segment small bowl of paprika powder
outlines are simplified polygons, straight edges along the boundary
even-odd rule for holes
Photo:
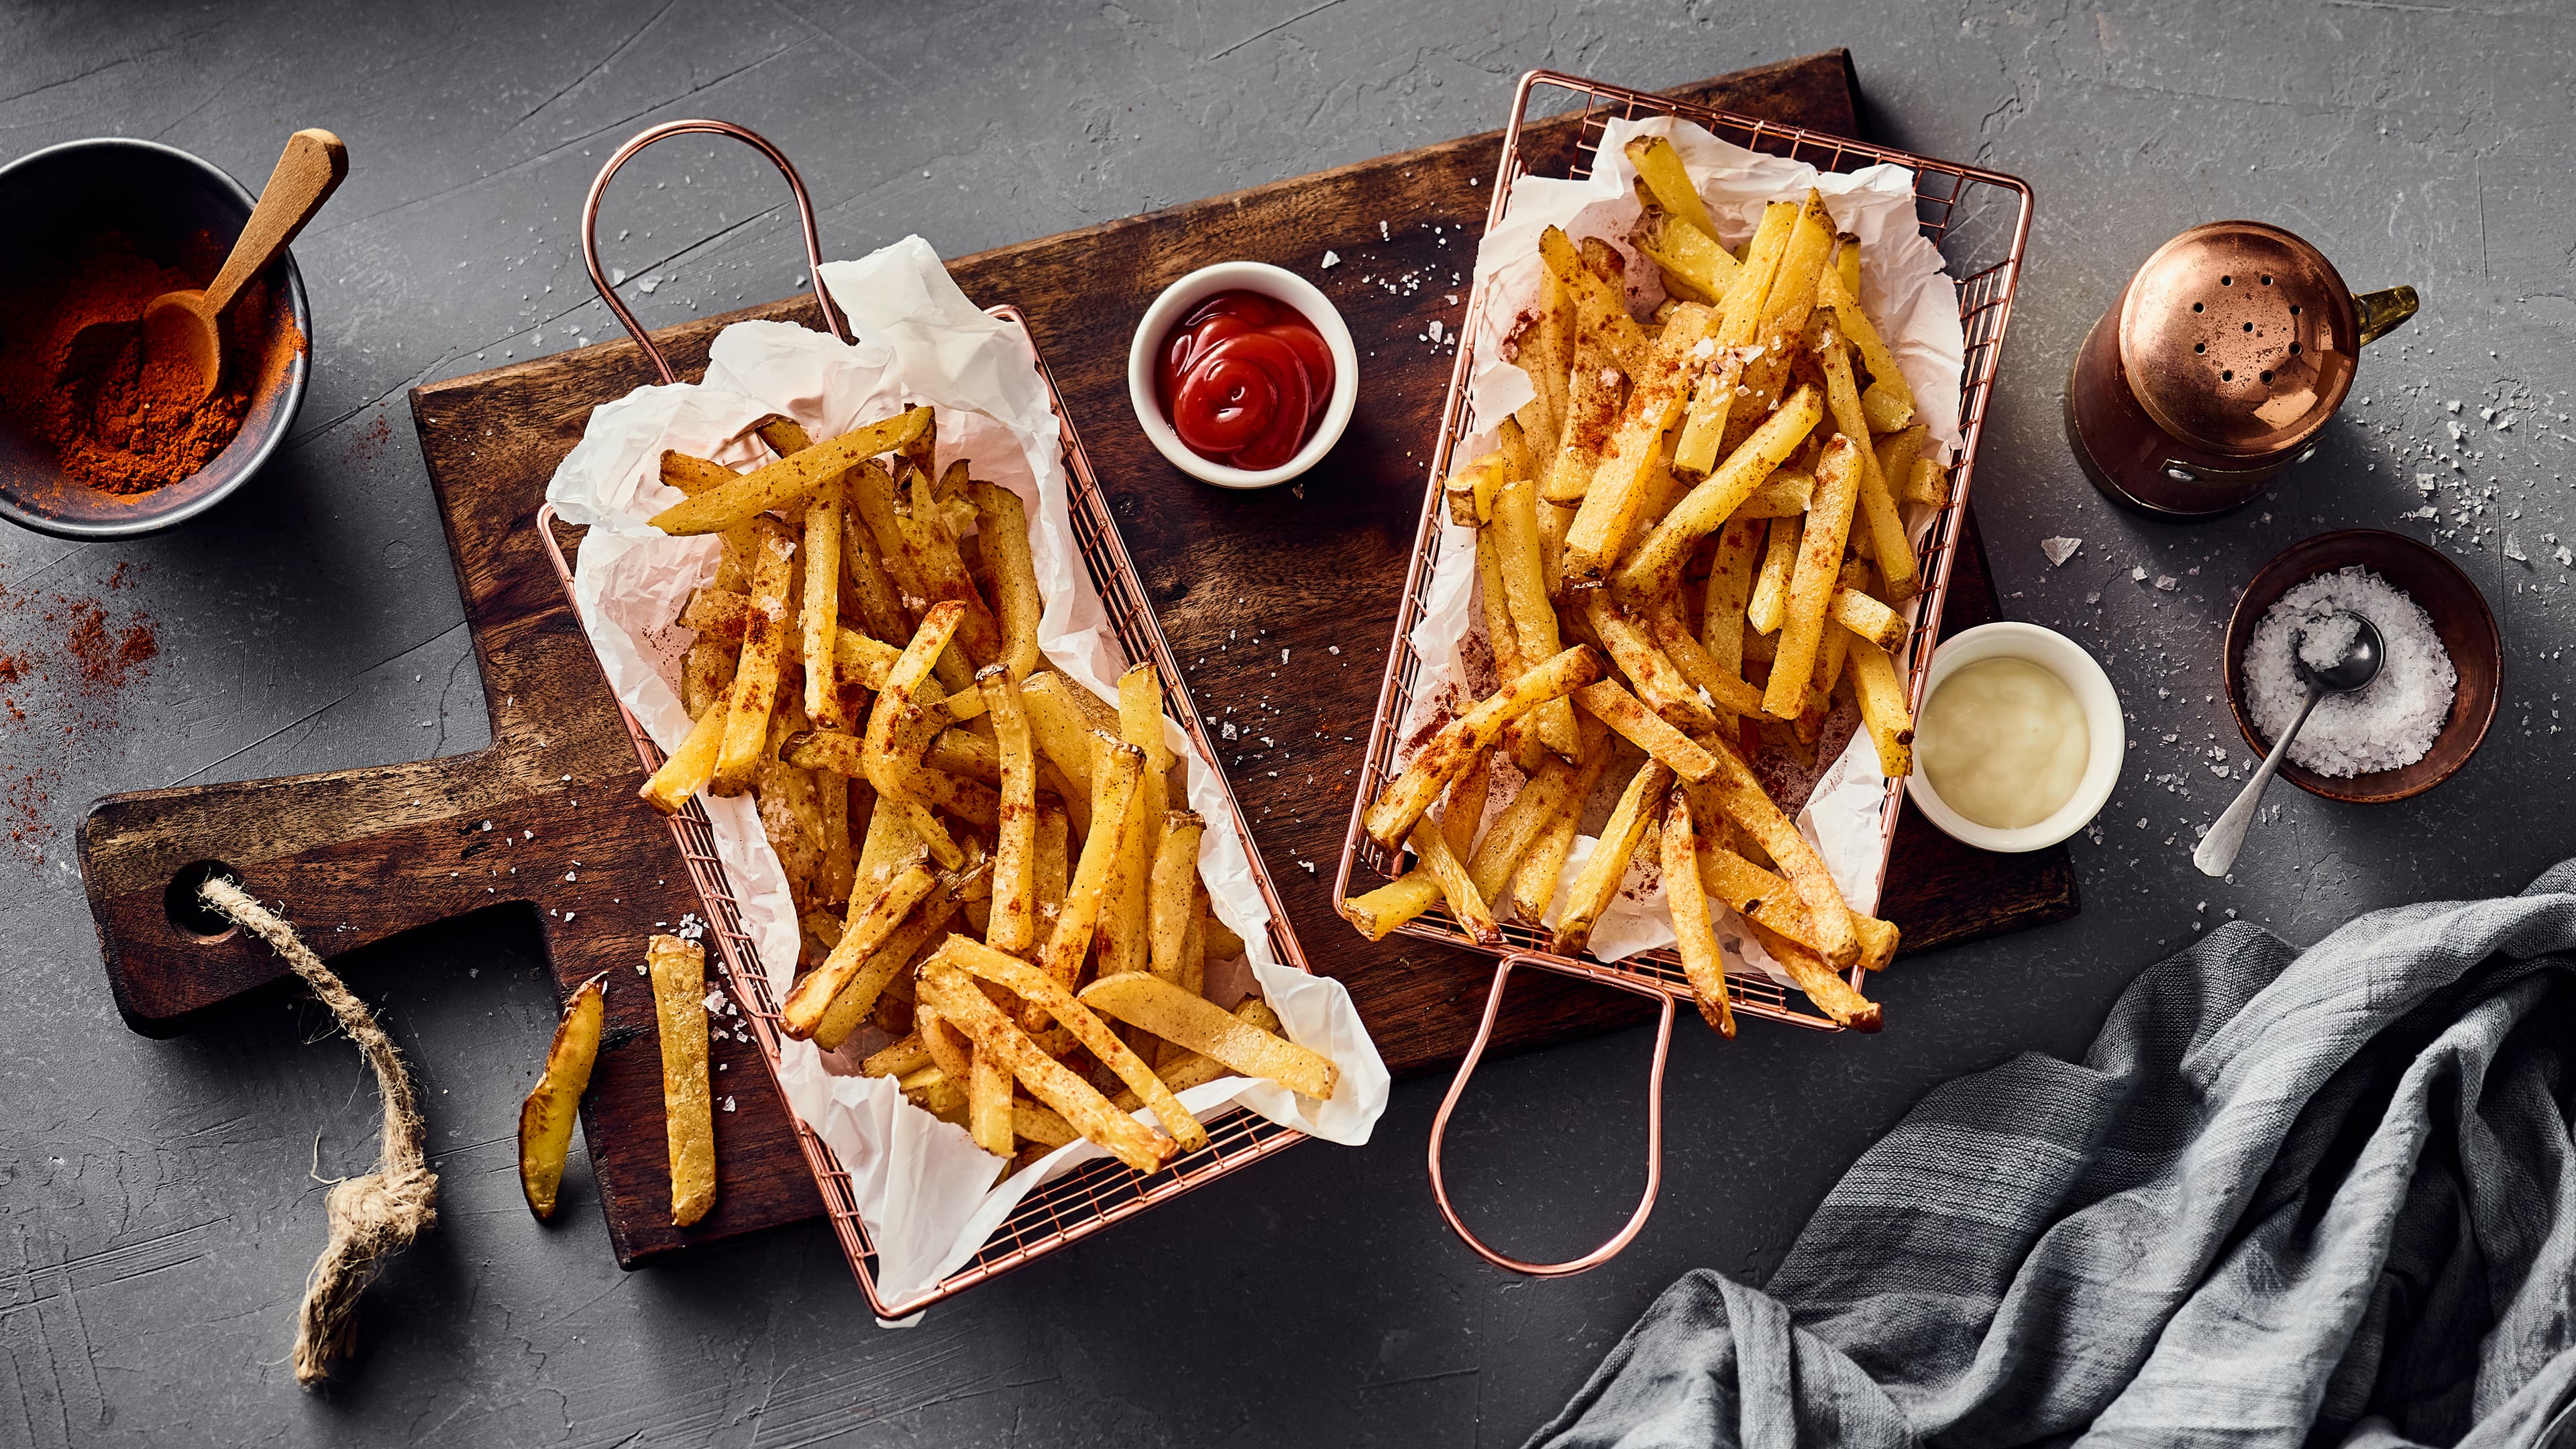
[[[1290,481],[1308,471],[1340,441],[1357,398],[1358,356],[1347,325],[1321,290],[1293,272],[1266,263],[1237,261],[1200,268],[1168,286],[1147,309],[1132,338],[1128,374],[1131,403],[1146,437],[1173,465],[1199,480],[1226,488],[1253,489]]]
[[[244,483],[283,443],[300,409],[309,379],[311,322],[306,291],[291,256],[283,255],[247,286],[223,319],[225,370],[212,397],[197,405],[173,393],[166,371],[140,366],[140,330],[101,329],[76,347],[73,339],[93,323],[134,323],[153,295],[209,284],[253,210],[254,195],[222,170],[186,152],[142,139],[100,138],[54,145],[0,167],[0,517],[46,534],[90,541],[154,533],[206,512]]]

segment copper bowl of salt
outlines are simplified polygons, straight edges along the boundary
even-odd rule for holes
[[[226,382],[248,398],[237,433],[186,477],[137,491],[115,492],[68,475],[53,444],[29,431],[14,407],[0,406],[0,516],[39,532],[88,542],[166,530],[209,510],[245,483],[284,443],[301,407],[308,385],[312,327],[306,290],[291,255],[283,255],[252,283],[227,316]],[[0,167],[0,278],[39,278],[66,268],[80,248],[113,234],[151,263],[184,268],[209,249],[218,264],[251,215],[255,197],[241,183],[207,161],[166,145],[131,138],[97,138],[57,144]]]
[[[2320,534],[2293,544],[2264,565],[2248,583],[2231,616],[2223,657],[2228,703],[2247,745],[2260,757],[2272,742],[2257,730],[2245,697],[2245,659],[2259,622],[2288,591],[2311,578],[2355,566],[2364,567],[2404,593],[2426,613],[2457,677],[2449,712],[2424,756],[2403,767],[2332,777],[2285,759],[2278,776],[2321,798],[2353,803],[2386,803],[2421,795],[2455,774],[2479,748],[2492,721],[2501,687],[2501,642],[2491,609],[2476,586],[2450,559],[2424,543],[2391,531],[2354,529]]]

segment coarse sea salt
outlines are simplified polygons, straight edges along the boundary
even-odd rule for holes
[[[2358,627],[2338,614],[2357,614],[2371,622],[2382,640],[2382,668],[2371,684],[2355,694],[2324,696],[2289,750],[2290,761],[2325,776],[2339,778],[2403,767],[2424,757],[2451,712],[2457,673],[2427,613],[2407,595],[2370,570],[2357,565],[2310,578],[2288,590],[2258,621],[2244,659],[2246,705],[2257,730],[2269,740],[2291,725],[2308,693],[2293,664],[2293,648],[2316,669],[2331,665],[2350,643]]]

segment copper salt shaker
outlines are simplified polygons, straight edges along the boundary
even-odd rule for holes
[[[2157,249],[2093,328],[2075,357],[2067,395],[2068,430],[2077,458],[2094,483],[2114,501],[2151,515],[2180,520],[2210,517],[2243,505],[2316,450],[2317,437],[2350,390],[2360,348],[2403,323],[2419,308],[2415,289],[2403,285],[2356,296],[2317,248],[2282,228],[2251,221],[2220,221],[2193,227]]]

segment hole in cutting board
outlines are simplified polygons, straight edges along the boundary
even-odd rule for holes
[[[238,924],[206,903],[197,892],[205,881],[219,877],[239,886],[240,875],[226,863],[215,860],[201,860],[181,867],[173,876],[164,894],[165,913],[172,924],[184,935],[209,944],[229,937],[239,930]]]

